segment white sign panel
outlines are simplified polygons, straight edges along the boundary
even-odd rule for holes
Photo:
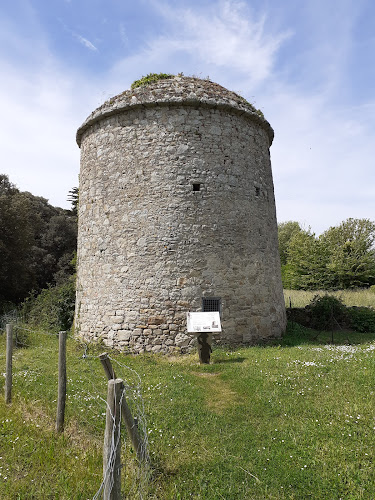
[[[219,312],[215,311],[216,312],[187,312],[187,330],[189,333],[216,332],[221,332],[221,325],[220,316]]]

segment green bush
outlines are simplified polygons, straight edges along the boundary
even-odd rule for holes
[[[371,285],[369,288],[370,291],[375,294],[375,285]]]
[[[365,307],[351,307],[347,309],[350,320],[351,327],[355,330],[360,332],[375,333],[375,310]]]
[[[70,277],[69,280],[58,286],[46,288],[38,296],[28,298],[24,303],[22,307],[22,312],[27,322],[32,325],[56,332],[60,330],[69,330],[73,324],[75,304],[75,277]]]
[[[348,316],[346,307],[339,298],[327,294],[322,296],[316,295],[307,307],[311,312],[311,326],[318,330],[329,330],[334,329],[338,326],[346,323]]]
[[[309,311],[311,318],[311,327],[318,330],[332,330],[343,327],[347,327],[359,332],[366,333],[375,333],[375,310],[367,307],[346,307],[340,299],[334,296],[326,294],[322,296],[316,295],[311,302],[305,309]]]

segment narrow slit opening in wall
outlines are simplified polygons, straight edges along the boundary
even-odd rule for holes
[[[221,315],[221,298],[217,297],[206,297],[202,298],[202,312],[213,312],[218,311]]]
[[[259,187],[255,187],[255,194],[256,196],[260,196],[260,188]]]
[[[201,184],[199,183],[194,183],[192,184],[193,188],[193,192],[194,191],[196,192],[201,190]]]

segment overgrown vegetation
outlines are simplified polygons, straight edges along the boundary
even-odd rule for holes
[[[303,230],[297,222],[290,221],[279,225],[279,248],[282,267],[282,277],[284,288],[308,290],[333,290],[363,287],[368,287],[375,284],[375,223],[367,219],[354,219],[350,218],[343,222],[337,227],[331,227],[317,238],[310,230]]]
[[[350,324],[352,328],[356,331],[363,332],[370,332],[375,333],[375,310],[369,308],[363,307],[352,307],[348,309],[348,313],[350,320]]]
[[[172,74],[160,73],[151,73],[143,77],[138,80],[134,81],[131,85],[131,89],[134,89],[144,85],[148,85],[156,82],[163,79],[169,79],[174,77],[174,75]]]
[[[73,271],[71,263],[77,240],[77,220],[75,212],[51,206],[46,199],[34,196],[27,192],[21,192],[11,183],[6,175],[0,175],[0,312],[11,304],[18,304],[32,292],[37,293],[47,286],[59,285],[63,283]]]
[[[317,340],[315,331],[290,324],[285,338],[274,346],[227,349],[215,347],[212,356],[213,365],[199,366],[197,354],[174,357],[151,355],[127,356],[111,352],[116,361],[138,372],[141,378],[154,476],[144,492],[144,498],[169,500],[173,498],[220,499],[297,499],[358,498],[370,500],[375,497],[375,486],[373,464],[375,459],[374,380],[375,373],[374,336],[362,333],[337,332],[336,345],[327,345],[331,332],[321,332]],[[102,480],[102,446],[105,416],[106,379],[97,357],[100,351],[90,347],[86,349],[73,339],[68,339],[67,352],[68,387],[66,431],[63,437],[54,433],[57,386],[57,337],[40,333],[30,335],[28,347],[15,350],[13,403],[8,407],[0,395],[0,432],[2,439],[0,466],[0,498],[57,498],[64,500],[93,498]],[[122,456],[123,498],[138,498],[133,489],[138,480],[136,462],[129,443]],[[131,372],[118,367],[119,375],[125,379]],[[0,335],[0,349],[4,353],[4,335]],[[0,386],[2,392],[4,381],[2,377]]]
[[[73,275],[60,285],[52,286],[42,290],[38,295],[28,297],[22,305],[21,310],[22,315],[30,326],[46,329],[51,332],[57,332],[61,330],[70,330],[73,324],[75,305],[75,276]]]
[[[331,295],[324,295],[322,296],[316,295],[308,306],[311,316],[311,327],[320,330],[328,330],[337,329],[337,327],[346,322],[348,318],[347,308],[340,299]]]
[[[340,297],[325,293],[322,295],[317,294],[313,298],[310,303],[303,308],[288,309],[289,318],[297,323],[320,331],[325,330],[331,330],[333,340],[333,331],[338,330],[352,330],[362,332],[375,333],[375,307],[353,306],[347,307]],[[374,299],[371,306],[375,305]]]

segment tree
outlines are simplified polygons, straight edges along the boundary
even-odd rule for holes
[[[73,267],[69,265],[76,249],[77,227],[77,220],[72,211],[51,206],[45,198],[35,196],[27,192],[21,192],[11,183],[6,175],[0,173],[0,304],[6,302],[19,303],[32,291],[38,292],[47,286],[59,283],[73,272]]]
[[[350,218],[343,222],[339,226],[330,228],[318,238],[309,231],[302,230],[298,223],[290,221],[279,225],[279,239],[280,257],[282,265],[282,278],[284,287],[296,289],[343,289],[353,287],[365,287],[375,284],[375,223],[367,219],[354,219]]]
[[[320,238],[321,243],[328,249],[329,255],[329,260],[327,264],[327,268],[336,278],[338,288],[366,287],[375,284],[375,223],[367,219],[357,219],[349,218],[337,227],[332,227],[322,234]]]
[[[46,284],[60,282],[64,280],[64,276],[66,277],[73,273],[73,267],[69,264],[73,258],[77,243],[77,224],[76,217],[68,215],[64,213],[59,213],[51,217],[41,239],[41,247],[45,252],[47,257],[45,265],[48,270],[49,279],[46,280]]]
[[[23,299],[26,295],[25,291],[30,289],[33,285],[34,278],[32,270],[30,267],[30,251],[32,247],[34,239],[33,230],[29,223],[28,217],[30,210],[30,206],[27,196],[20,192],[12,185],[6,181],[5,176],[1,176],[0,187],[0,302],[17,302]]]
[[[9,194],[13,194],[17,192],[19,192],[15,185],[10,182],[8,176],[4,174],[0,174],[0,196],[1,196]]]
[[[289,221],[278,224],[278,237],[279,249],[281,265],[286,265],[288,261],[288,254],[289,244],[291,239],[294,234],[303,231],[299,223],[294,221]]]
[[[288,247],[288,259],[282,270],[284,287],[294,289],[306,289],[314,290],[331,288],[332,284],[332,277],[331,273],[327,272],[327,266],[328,258],[327,251],[323,244],[315,236],[310,230],[303,230],[294,233],[290,239]]]
[[[79,188],[77,187],[73,187],[69,192],[67,200],[70,201],[72,206],[71,210],[74,215],[76,216],[78,215],[79,197]]]

